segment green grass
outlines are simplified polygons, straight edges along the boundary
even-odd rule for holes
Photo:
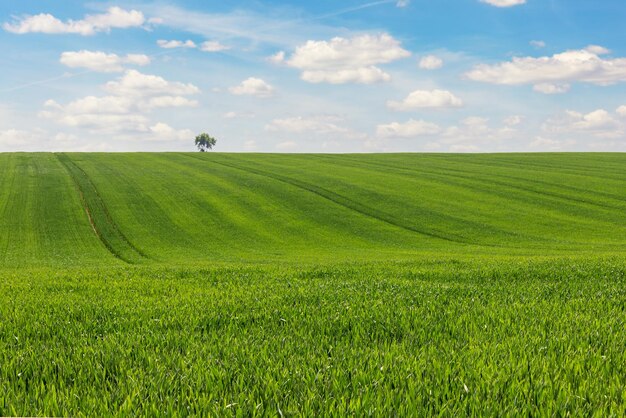
[[[508,416],[623,416],[626,412],[626,154],[440,155],[81,154],[0,154],[0,415],[91,416],[126,415],[308,416],[473,415]]]

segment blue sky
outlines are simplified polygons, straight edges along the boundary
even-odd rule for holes
[[[403,152],[626,151],[626,4],[619,0],[496,0],[284,1],[145,1],[99,2],[27,0],[0,3],[0,75],[0,151],[192,151],[194,135],[205,131],[218,138],[218,151],[293,152]]]

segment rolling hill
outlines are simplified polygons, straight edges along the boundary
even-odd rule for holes
[[[403,260],[435,256],[518,255],[532,256],[623,253],[626,243],[626,154],[504,154],[482,155],[410,154],[335,155],[213,154],[187,153],[131,154],[16,154],[0,154],[0,264],[4,266],[221,263],[228,262]]]
[[[622,416],[625,409],[626,215],[626,154],[371,155],[167,154],[15,154],[0,154],[0,416],[416,416]]]

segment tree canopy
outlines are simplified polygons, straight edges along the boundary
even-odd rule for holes
[[[205,152],[212,149],[216,144],[217,140],[206,133],[203,133],[195,137],[195,144],[198,148],[200,152]]]

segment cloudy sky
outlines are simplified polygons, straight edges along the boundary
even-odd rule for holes
[[[626,3],[622,0],[390,0],[386,1],[342,0],[292,1],[258,0],[200,0],[84,2],[73,0],[0,1],[0,151],[193,151],[193,136],[204,131],[218,138],[217,151],[298,152],[453,152],[552,151],[626,151]]]

